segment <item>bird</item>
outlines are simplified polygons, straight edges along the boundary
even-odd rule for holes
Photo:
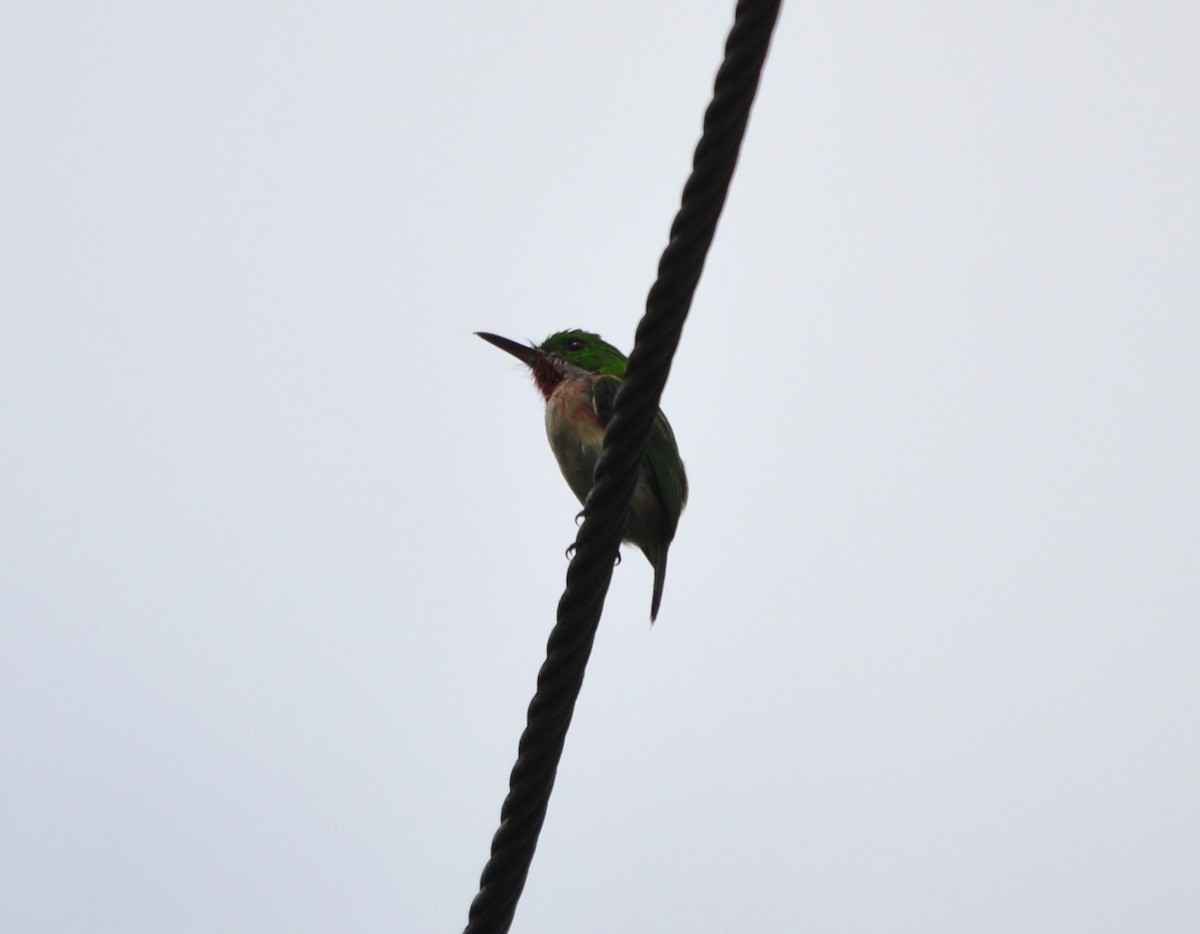
[[[487,332],[476,332],[477,336],[525,363],[545,401],[545,425],[550,446],[568,485],[582,505],[590,491],[605,432],[613,413],[616,394],[624,378],[627,364],[626,355],[594,333],[575,328],[553,333],[540,344],[524,344]],[[669,549],[688,496],[688,481],[670,423],[660,409],[656,415],[627,516],[623,540],[639,547],[655,570],[650,617],[653,625],[660,607]]]

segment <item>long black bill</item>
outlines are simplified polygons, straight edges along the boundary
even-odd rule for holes
[[[512,355],[532,368],[542,352],[536,348],[521,344],[507,338],[486,332],[475,332],[477,336]]]

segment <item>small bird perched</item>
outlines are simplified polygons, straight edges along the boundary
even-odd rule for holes
[[[490,333],[476,332],[478,336],[527,364],[546,402],[545,421],[548,439],[566,481],[582,504],[591,490],[595,467],[601,452],[604,434],[613,413],[615,397],[626,372],[627,357],[594,333],[568,329],[551,335],[541,345],[527,346]],[[640,548],[655,569],[650,622],[655,620],[660,604],[669,548],[688,495],[686,474],[671,427],[660,409],[653,425],[641,472],[631,500],[624,539]]]

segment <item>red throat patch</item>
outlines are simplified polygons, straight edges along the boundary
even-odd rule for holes
[[[546,354],[539,354],[532,368],[533,377],[539,390],[548,401],[554,391],[563,378],[563,374],[559,363],[552,357]]]

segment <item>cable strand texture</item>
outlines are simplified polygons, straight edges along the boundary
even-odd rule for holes
[[[557,614],[527,716],[501,817],[464,934],[503,934],[509,930],[530,867],[618,553],[628,508],[653,422],[729,188],[781,0],[740,0],[714,85],[714,91],[681,200],[636,337],[585,509]]]

